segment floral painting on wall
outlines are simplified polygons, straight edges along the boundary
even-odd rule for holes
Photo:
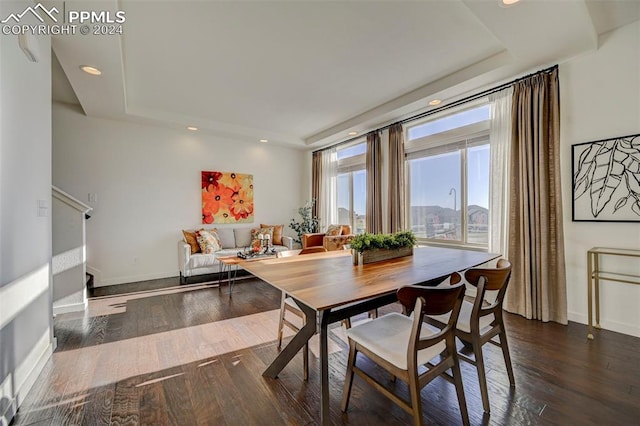
[[[254,222],[253,176],[249,174],[243,174],[231,172],[201,171],[202,185],[202,224],[223,223]]]

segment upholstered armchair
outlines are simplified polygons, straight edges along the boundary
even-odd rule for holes
[[[340,235],[328,235],[325,233],[317,233],[303,234],[302,239],[302,249],[310,247],[322,246],[328,251],[342,250],[345,246],[349,244],[355,235],[352,234],[350,225],[338,225],[342,227]]]

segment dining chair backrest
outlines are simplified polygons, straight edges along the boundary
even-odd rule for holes
[[[459,296],[459,292],[464,295],[464,285],[461,283],[454,285],[443,287],[407,286],[400,288],[397,292],[397,296],[398,300],[406,310],[409,315],[413,310],[417,300],[420,296],[424,298],[423,309],[423,314],[428,315],[438,315],[450,312]],[[428,297],[433,294],[438,294],[438,297]]]
[[[465,290],[464,283],[460,283],[446,287],[437,287],[411,286],[402,287],[397,292],[397,296],[399,301],[403,306],[405,313],[409,314],[413,312],[414,318],[414,338],[420,335],[420,331],[423,321],[424,315],[438,315],[451,313],[448,323],[437,333],[428,339],[430,341],[436,341],[446,334],[449,333],[453,334],[463,301]],[[421,349],[423,345],[418,345],[417,349]]]
[[[470,269],[465,272],[465,278],[472,284],[477,286],[480,276],[486,277],[485,290],[500,290],[505,287],[509,280],[511,272],[511,263],[505,259],[499,259],[495,268],[490,269],[478,268],[474,268]]]
[[[488,315],[502,309],[502,305],[508,284],[510,280],[512,265],[507,259],[500,259],[497,263],[496,268],[489,269],[479,268],[474,268],[470,269],[465,272],[465,278],[469,283],[477,288],[477,293],[474,305],[474,314],[477,310],[479,316],[483,316]],[[487,291],[497,291],[497,295],[494,301],[490,302],[486,300],[485,295]]]

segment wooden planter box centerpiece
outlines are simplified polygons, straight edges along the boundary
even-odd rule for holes
[[[402,257],[409,256],[413,256],[413,247],[403,247],[405,248],[393,249],[378,249],[368,250],[362,253],[354,252],[356,258],[354,261],[354,265],[360,265]]]
[[[405,231],[392,234],[372,234],[366,233],[358,235],[352,240],[350,244],[352,249],[354,265],[361,265],[385,260],[413,255],[413,248],[415,245],[416,239],[414,235],[411,231]]]

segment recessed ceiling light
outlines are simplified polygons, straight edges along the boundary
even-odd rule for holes
[[[193,131],[197,131],[198,129],[198,127],[192,126],[187,126],[187,128],[186,126],[187,130]]]
[[[259,142],[263,143],[267,143],[269,141],[266,139],[260,139]]]
[[[505,6],[509,6],[513,5],[521,0],[501,0],[502,5]]]
[[[80,69],[86,73],[91,75],[98,76],[102,74],[102,71],[95,67],[86,65],[82,65],[81,67],[80,65]]]
[[[358,134],[358,132],[354,131],[352,131],[347,134],[350,136],[354,136]]]
[[[429,102],[429,105],[434,106],[439,105],[442,101],[438,99],[434,99]]]

